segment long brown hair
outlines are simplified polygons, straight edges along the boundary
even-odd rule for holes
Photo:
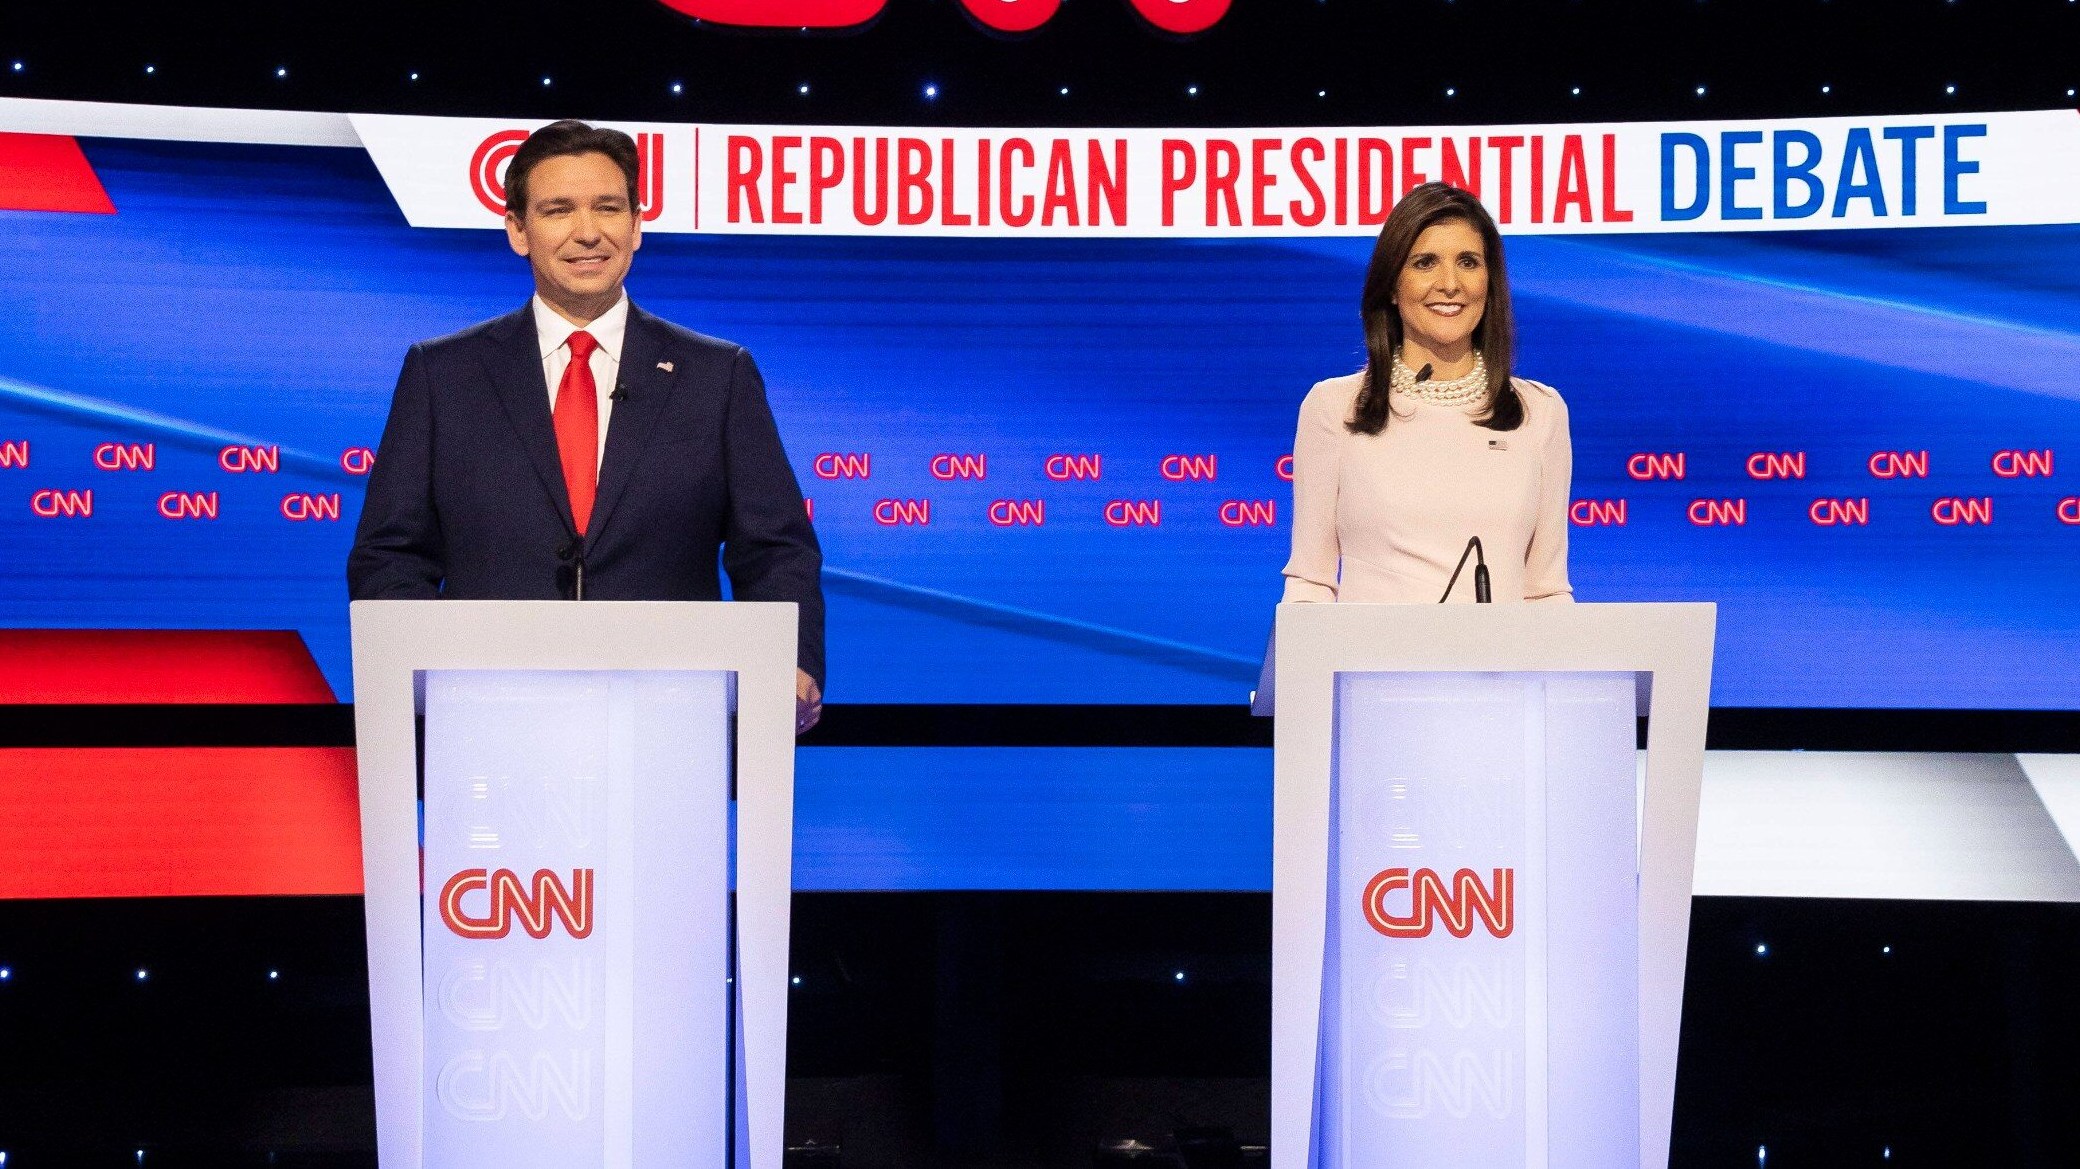
[[[1461,221],[1473,226],[1482,237],[1488,276],[1487,300],[1471,341],[1487,366],[1489,409],[1475,424],[1502,432],[1520,427],[1524,417],[1523,401],[1511,383],[1514,332],[1513,317],[1500,234],[1491,216],[1474,195],[1438,181],[1414,187],[1396,206],[1383,226],[1371,257],[1361,297],[1361,312],[1368,358],[1364,381],[1348,426],[1354,434],[1379,434],[1388,421],[1392,361],[1403,340],[1403,323],[1394,301],[1399,279],[1419,236],[1440,222]]]

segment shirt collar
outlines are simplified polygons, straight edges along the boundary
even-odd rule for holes
[[[609,359],[619,362],[629,311],[630,301],[624,292],[612,307],[583,329],[592,336]],[[569,336],[580,329],[557,313],[537,294],[532,299],[532,309],[541,356],[545,359],[567,345]]]

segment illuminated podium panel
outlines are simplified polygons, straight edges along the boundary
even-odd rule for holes
[[[1276,1169],[1601,1169],[1624,1165],[1663,1169],[1667,1163],[1715,612],[1712,605],[1389,606],[1282,604],[1274,639],[1275,770],[1272,1166]],[[1637,716],[1650,713],[1644,772],[1636,748]]]
[[[780,1169],[791,851],[795,607],[733,603],[365,601],[352,606],[379,1157],[383,1169],[700,1166]]]

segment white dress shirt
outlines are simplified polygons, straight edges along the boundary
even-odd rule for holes
[[[616,304],[584,328],[598,343],[589,360],[597,396],[599,458],[603,460],[613,402],[611,395],[616,385],[630,303],[624,292]],[[540,296],[535,295],[532,305],[552,415],[561,383],[570,361],[569,337],[580,329],[555,312]]]

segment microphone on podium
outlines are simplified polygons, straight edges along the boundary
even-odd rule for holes
[[[1490,576],[1484,560],[1484,551],[1479,536],[1470,538],[1448,582],[1447,587],[1439,603],[1446,603],[1469,556],[1473,556],[1476,561],[1473,582],[1476,603],[1492,603],[1492,597]]]

